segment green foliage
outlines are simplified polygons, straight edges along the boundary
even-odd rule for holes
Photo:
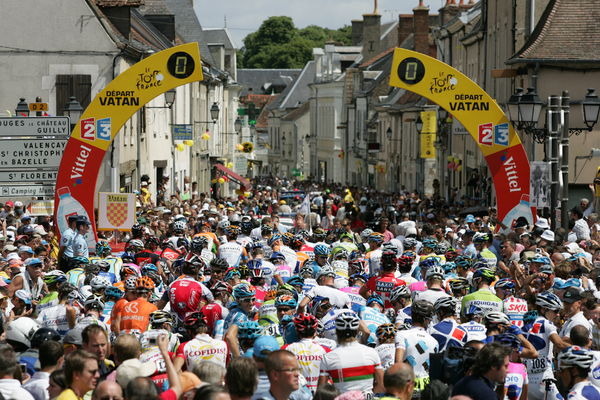
[[[258,30],[246,36],[244,40],[244,46],[238,53],[238,68],[302,68],[312,57],[312,48],[323,47],[326,42],[334,42],[341,45],[351,45],[351,26],[346,26],[336,30],[310,25],[302,29],[296,28],[291,18],[284,16],[270,17],[262,23]]]

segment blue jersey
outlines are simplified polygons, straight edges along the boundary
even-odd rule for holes
[[[378,327],[383,324],[390,323],[389,318],[384,314],[374,308],[370,307],[363,307],[359,314],[360,318],[364,321],[368,328],[371,333],[368,340],[368,343],[376,343],[376,337],[375,333]]]
[[[224,321],[224,331],[226,332],[231,325],[235,324],[239,326],[243,323],[249,321],[248,315],[244,311],[237,307],[234,307]]]

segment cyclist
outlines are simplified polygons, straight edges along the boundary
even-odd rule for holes
[[[477,290],[463,297],[461,305],[461,309],[467,311],[472,304],[480,308],[484,311],[491,311],[502,312],[503,306],[503,301],[491,292],[491,284],[496,278],[495,273],[492,269],[488,269],[486,265],[481,266],[474,272],[472,280],[473,285]]]
[[[225,234],[227,241],[219,246],[218,252],[218,256],[226,260],[230,268],[231,267],[237,267],[242,260],[246,260],[248,258],[246,249],[236,241],[239,234],[239,227],[232,225],[225,229]]]
[[[569,389],[567,399],[600,399],[600,390],[592,384],[589,378],[591,367],[594,362],[594,356],[592,352],[583,348],[576,346],[572,346],[565,349],[558,354],[559,375],[564,386]]]
[[[188,334],[192,339],[181,344],[177,350],[174,365],[178,371],[185,364],[188,370],[192,370],[197,363],[205,361],[209,361],[225,367],[228,350],[225,341],[213,339],[208,333],[208,326],[206,318],[201,312],[192,312],[185,317],[184,326]]]
[[[411,324],[411,293],[408,287],[404,285],[400,285],[395,288],[391,293],[390,298],[390,302],[395,313],[395,322],[396,327],[397,327],[406,323]]]
[[[125,305],[119,313],[119,331],[123,333],[130,333],[139,334],[145,332],[148,328],[150,320],[150,314],[158,309],[156,306],[148,301],[155,286],[154,282],[149,277],[143,276],[136,279],[136,287],[137,299],[129,302]]]
[[[386,370],[394,364],[395,360],[395,353],[396,351],[395,340],[397,329],[395,325],[390,323],[386,323],[378,326],[375,333],[377,338],[377,345],[375,349],[378,353],[380,357],[383,369]]]
[[[434,305],[439,298],[450,297],[443,289],[444,275],[444,269],[438,265],[434,265],[426,269],[425,278],[427,286],[426,291],[414,292],[414,301],[425,300]]]
[[[523,316],[528,310],[527,301],[521,298],[513,296],[516,286],[515,282],[511,279],[507,278],[499,279],[494,286],[495,291],[498,298],[502,299],[503,303],[503,311],[509,318],[512,324],[522,328],[523,326]]]
[[[369,297],[366,302],[366,306],[359,312],[360,319],[364,321],[371,334],[367,342],[369,344],[376,344],[376,331],[379,325],[391,323],[388,318],[383,312],[384,308],[384,301],[379,295],[375,294]]]
[[[378,275],[370,278],[364,286],[360,290],[359,292],[365,299],[374,294],[379,295],[384,301],[384,308],[391,308],[390,296],[392,291],[397,287],[406,284],[403,280],[396,278],[395,274],[397,269],[396,252],[392,249],[385,249],[380,256],[378,261],[380,269]]]
[[[486,327],[481,322],[483,318],[484,312],[482,309],[475,305],[471,305],[468,310],[461,311],[463,313],[465,322],[459,325],[465,329],[468,333],[470,340],[476,340],[481,341],[485,340],[486,336]]]
[[[439,347],[439,352],[443,352],[448,347],[463,347],[469,341],[469,337],[467,331],[457,323],[456,311],[458,302],[454,297],[441,297],[435,302],[434,307],[435,312],[440,322],[430,327],[428,333],[438,341]]]

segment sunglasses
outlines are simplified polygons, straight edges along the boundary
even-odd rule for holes
[[[284,307],[283,307],[279,308],[277,308],[277,311],[280,312],[288,312],[293,309],[290,308]]]
[[[256,299],[254,298],[243,298],[245,299],[241,299],[240,301],[246,303],[250,303],[255,302]]]

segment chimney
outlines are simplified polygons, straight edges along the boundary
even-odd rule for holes
[[[413,9],[414,19],[414,50],[425,54],[429,55],[429,7],[424,5],[422,0],[420,0],[418,6]]]
[[[351,23],[351,35],[352,45],[354,46],[358,46],[362,42],[363,34],[363,21],[361,20],[352,20]]]
[[[363,14],[363,31],[362,50],[363,62],[369,60],[380,52],[381,28],[381,16],[377,12],[372,14]]]
[[[398,35],[398,47],[401,47],[404,41],[413,31],[414,24],[413,23],[413,14],[399,14]]]
[[[446,5],[439,10],[440,20],[442,26],[448,23],[452,19],[459,13],[459,7],[454,0],[447,0]]]

